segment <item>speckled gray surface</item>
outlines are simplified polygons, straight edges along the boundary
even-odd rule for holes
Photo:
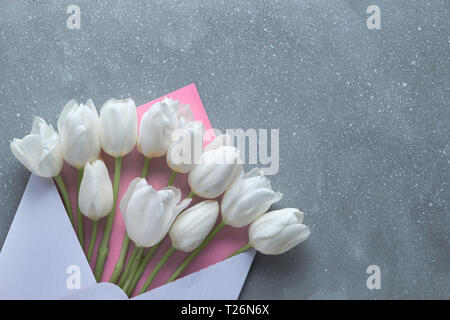
[[[220,128],[280,128],[280,172],[272,178],[273,186],[284,194],[282,206],[300,207],[306,214],[305,223],[311,225],[313,233],[311,239],[283,256],[257,256],[241,296],[246,299],[260,298],[317,299],[340,298],[450,298],[450,225],[449,212],[450,116],[449,1],[335,1],[325,0],[277,1],[191,1],[187,3],[167,1],[41,1],[1,0],[0,6],[0,110],[2,155],[0,161],[0,244],[4,240],[30,174],[10,155],[9,140],[27,133],[34,113],[54,123],[66,100],[92,98],[98,106],[109,97],[132,97],[139,105],[192,82],[196,83],[213,126]],[[81,30],[69,30],[66,26],[66,7],[73,3],[81,7]],[[372,263],[381,267],[381,290],[369,290],[366,286],[366,267]],[[366,9],[372,3],[381,7],[381,30],[367,30]]]

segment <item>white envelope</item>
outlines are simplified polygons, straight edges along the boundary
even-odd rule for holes
[[[0,299],[129,299],[117,285],[109,283],[97,284],[76,236],[56,188],[52,180],[31,175],[27,186],[0,254]],[[241,254],[135,297],[134,299],[237,299],[239,295],[256,252],[251,250]],[[79,289],[74,288],[74,276],[79,280]]]

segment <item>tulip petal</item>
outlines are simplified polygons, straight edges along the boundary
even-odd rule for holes
[[[97,220],[107,215],[111,212],[113,204],[113,188],[111,180],[107,169],[103,161],[99,160],[95,160],[92,165],[95,170],[97,178],[97,192],[93,204],[98,215]]]
[[[164,205],[168,205],[172,204],[174,205],[180,201],[181,197],[181,190],[178,188],[172,186],[168,186],[161,189],[159,194],[163,196],[161,198],[164,204]],[[163,191],[168,191],[169,189],[172,193],[173,191],[173,195],[166,193]]]
[[[64,160],[76,168],[83,168],[87,162],[91,162],[97,158],[100,152],[99,123],[99,118],[92,100],[88,100],[87,105],[79,104],[74,100],[70,100],[65,106],[58,120],[58,130],[60,134],[60,140],[61,150]]]
[[[303,217],[303,213],[294,208],[286,208],[281,210],[272,211],[264,215],[251,224],[249,231],[249,240],[253,247],[264,254],[279,254],[285,252],[309,237],[310,233],[309,228],[301,224]]]
[[[51,175],[53,176],[55,172],[59,172],[62,168],[63,163],[62,158],[61,150],[59,144],[59,139],[58,135],[55,131],[51,125],[48,125],[44,122],[40,124],[40,129],[41,153],[39,163],[39,170],[47,175]]]
[[[172,245],[179,250],[189,252],[197,248],[210,232],[216,222],[219,211],[219,206],[217,201],[213,200],[207,200],[202,202],[201,202],[185,211],[178,216],[172,226],[169,234],[172,242]]]
[[[50,124],[49,126],[42,122],[39,126],[39,134],[41,141],[41,145],[42,149],[41,153],[41,157],[40,161],[43,161],[48,155],[52,153],[52,152],[59,144],[59,138],[57,134],[54,130],[52,126]]]
[[[88,99],[85,105],[93,112],[94,112],[98,115],[96,108],[92,100],[93,99]]]
[[[130,98],[125,100],[127,113],[126,114],[126,120],[125,129],[127,134],[124,134],[125,144],[123,147],[121,156],[130,152],[134,147],[136,145],[138,128],[137,127],[137,115],[136,106],[133,100]]]
[[[310,234],[309,228],[302,224],[295,224],[293,225],[289,225],[283,228],[281,232],[277,233],[272,237],[264,240],[260,239],[259,241],[260,243],[257,249],[261,252],[265,254],[281,254],[289,250],[295,246],[302,242],[308,238]]]
[[[284,239],[282,240],[286,241],[286,239],[291,239],[285,243],[284,246],[277,251],[277,254],[281,254],[288,251],[302,242],[308,239],[311,233],[310,229],[306,226],[302,224],[294,224],[296,225],[291,225],[286,228],[284,233],[283,234]]]
[[[71,100],[67,102],[62,111],[58,119],[57,126],[59,133],[61,134],[68,114],[77,107],[78,107],[78,103],[75,99],[71,99]]]
[[[242,172],[242,164],[237,164],[238,158],[238,152],[236,148],[226,146],[203,153],[199,163],[189,174],[188,181],[191,188],[197,195],[208,199],[215,198],[222,194],[228,187]]]
[[[101,128],[100,133],[102,145],[103,149],[109,154],[113,156],[119,156],[123,145],[124,145],[124,139],[126,127],[126,121],[120,109],[113,107],[110,103],[116,103],[117,100],[113,99],[110,99],[103,105],[100,114],[100,126]]]
[[[175,206],[175,216],[176,216],[186,208],[188,207],[192,200],[193,199],[187,198],[185,199],[184,199],[179,203]]]
[[[40,148],[41,142],[40,137],[36,135],[29,135],[24,137],[19,145],[20,152],[25,160],[26,158],[32,168],[32,172],[35,172],[41,175],[43,174],[39,170],[38,164],[40,160],[41,156],[41,146]]]
[[[120,203],[120,209],[124,220],[126,220],[126,216],[128,204],[135,190],[137,185],[141,183],[141,181],[146,179],[138,177],[131,181],[125,193],[122,197]]]
[[[47,126],[46,122],[41,117],[35,116],[33,118],[32,128],[30,132],[30,135],[40,135],[42,125],[43,125]]]
[[[78,197],[78,205],[81,212],[86,216],[91,218],[94,213],[94,215],[97,213],[92,212],[93,203],[97,193],[98,192],[97,187],[97,178],[94,169],[91,164],[87,163],[85,167],[83,172],[83,176],[81,181],[79,194]]]
[[[147,157],[160,157],[166,154],[171,140],[171,134],[178,126],[178,122],[176,112],[173,107],[162,102],[157,102],[145,113],[141,120],[138,139],[138,150]]]
[[[63,163],[60,152],[58,135],[54,130],[51,125],[48,125],[42,118],[34,117],[31,133],[22,139],[13,139],[10,146],[13,153],[26,168],[37,175],[48,178],[56,176],[60,172]]]
[[[14,155],[19,161],[22,165],[26,167],[29,171],[36,173],[36,169],[38,169],[33,166],[33,162],[27,156],[21,145],[22,144],[22,140],[14,138],[10,145],[11,150]]]
[[[160,240],[166,235],[170,228],[173,222],[177,216],[189,203],[191,199],[185,199],[178,206],[177,204],[180,200],[181,196],[181,192],[178,188],[172,187],[168,187],[161,189],[158,193],[163,204],[165,213],[160,223],[160,227],[159,232],[154,236]]]
[[[295,208],[284,208],[286,209],[276,210],[272,211],[265,214],[254,222],[252,224],[249,231],[250,233],[254,230],[258,229],[258,236],[264,238],[271,237],[276,234],[286,226],[290,224],[297,223],[299,224],[302,223],[304,214]],[[263,228],[260,226],[266,226]]]
[[[249,193],[244,193],[240,198],[234,205],[231,211],[231,215],[223,219],[230,225],[234,227],[243,227],[249,224],[266,212],[270,208],[272,204],[280,200],[281,198],[280,194],[275,192],[270,189],[261,188],[256,190]]]
[[[131,151],[134,147],[136,143],[137,133],[137,116],[136,109],[133,99],[128,99],[122,100],[110,99],[103,104],[100,111],[100,134],[101,144],[105,152],[114,157],[123,156]]]
[[[185,173],[190,172],[198,161],[202,154],[203,144],[203,133],[204,129],[202,123],[198,121],[190,122],[183,128],[180,128],[172,133],[172,142],[169,147],[167,154],[166,160],[169,167],[176,172]]]
[[[157,243],[161,240],[159,237],[155,239],[155,234],[158,234],[161,227],[157,222],[161,220],[164,214],[164,208],[157,193],[158,192],[149,185],[138,190],[132,195],[127,208],[127,213],[125,221],[129,237],[134,241],[137,246],[144,247],[148,247]]]

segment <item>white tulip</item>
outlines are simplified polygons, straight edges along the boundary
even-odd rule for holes
[[[100,152],[99,119],[97,111],[91,99],[89,99],[86,104],[80,104],[75,100],[71,99],[64,107],[59,117],[57,125],[60,136],[62,153],[64,160],[73,166],[79,169],[84,167],[86,163],[90,162],[96,159]]]
[[[60,147],[58,134],[51,125],[49,125],[41,118],[35,116],[30,134],[21,139],[14,138],[10,145],[11,150],[17,159],[29,170],[34,174],[42,177],[49,178],[57,176],[61,171],[63,164],[63,160]]]
[[[167,154],[167,165],[173,170],[180,173],[187,173],[191,171],[201,156],[203,147],[203,126],[201,122],[197,121],[189,122],[176,130],[172,134],[172,142],[169,147]]]
[[[249,243],[257,250],[264,254],[272,255],[284,253],[307,239],[310,234],[310,229],[306,226],[302,224],[303,218],[303,213],[294,208],[286,208],[280,210],[272,211],[265,214],[252,223],[249,229]]]
[[[124,156],[134,148],[137,138],[137,115],[135,103],[131,98],[122,100],[111,99],[105,102],[101,108],[100,113],[100,139],[103,150],[110,155],[114,157]]]
[[[273,192],[269,179],[263,175],[263,171],[256,167],[245,175],[243,174],[234,181],[227,190],[224,195],[221,204],[221,211],[224,222],[227,224],[237,228],[246,226],[258,218],[268,210],[272,204],[278,201],[282,198],[282,194],[278,192]]]
[[[85,216],[95,221],[104,217],[111,212],[113,204],[113,188],[107,168],[102,160],[96,160],[91,163],[87,163],[84,169],[83,176],[81,181],[79,194],[78,197],[78,202],[80,210]]]
[[[186,199],[180,202],[181,196],[181,191],[177,188],[171,187],[167,187],[157,191],[152,186],[147,184],[146,179],[142,178],[135,178],[130,184],[120,203],[120,207],[125,223],[128,235],[138,247],[149,247],[154,245],[161,241],[167,233],[178,214],[189,205],[191,199]]]
[[[227,188],[242,172],[243,168],[239,158],[239,152],[235,147],[227,146],[224,146],[204,152],[201,156],[199,162],[189,174],[188,181],[192,191],[197,195],[204,198],[209,199],[215,198],[221,195]]]
[[[171,133],[179,127],[179,119],[184,118],[186,122],[194,118],[188,105],[181,105],[178,100],[174,100],[166,97],[161,101],[154,104],[147,110],[140,121],[138,138],[137,143],[137,149],[145,156],[149,158],[164,156],[167,152],[171,141]]]
[[[181,251],[190,252],[197,248],[203,241],[211,231],[217,219],[219,212],[219,205],[217,201],[213,200],[206,200],[195,205],[182,213],[177,217],[170,230],[169,235],[171,239],[172,246]]]

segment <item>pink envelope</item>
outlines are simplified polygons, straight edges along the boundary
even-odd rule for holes
[[[107,282],[110,278],[119,255],[125,231],[125,226],[119,206],[120,200],[132,179],[141,175],[144,158],[136,149],[123,158],[122,170],[116,214],[110,244],[110,250],[101,281]],[[248,231],[246,227],[238,229],[226,226],[186,269],[180,276],[183,277],[224,260],[230,254],[248,242]],[[164,96],[177,100],[184,104],[189,104],[196,120],[201,121],[206,129],[211,129],[211,125],[196,88],[195,84],[191,84]],[[157,189],[166,187],[171,171],[167,166],[165,157],[151,159],[149,173],[147,179],[149,183]],[[178,251],[167,262],[151,285],[150,290],[163,285],[170,276],[188,254]],[[75,215],[76,209],[76,170],[66,164],[61,174],[67,186]],[[167,236],[151,261],[136,289],[135,294],[140,288],[151,271],[162,256],[170,246],[170,241]],[[187,182],[187,174],[177,174],[172,186],[180,188],[184,199],[189,193],[190,189]],[[165,98],[161,97],[136,108],[139,121],[144,113],[155,103]],[[92,221],[84,217],[85,240],[86,244],[85,253],[91,234]],[[114,159],[103,152],[101,155],[107,166],[113,181]],[[102,219],[99,225],[99,232],[93,257],[96,257],[106,219]],[[202,200],[195,197],[190,206]],[[95,258],[90,267],[95,268]],[[131,252],[132,246],[129,247],[128,256]]]

